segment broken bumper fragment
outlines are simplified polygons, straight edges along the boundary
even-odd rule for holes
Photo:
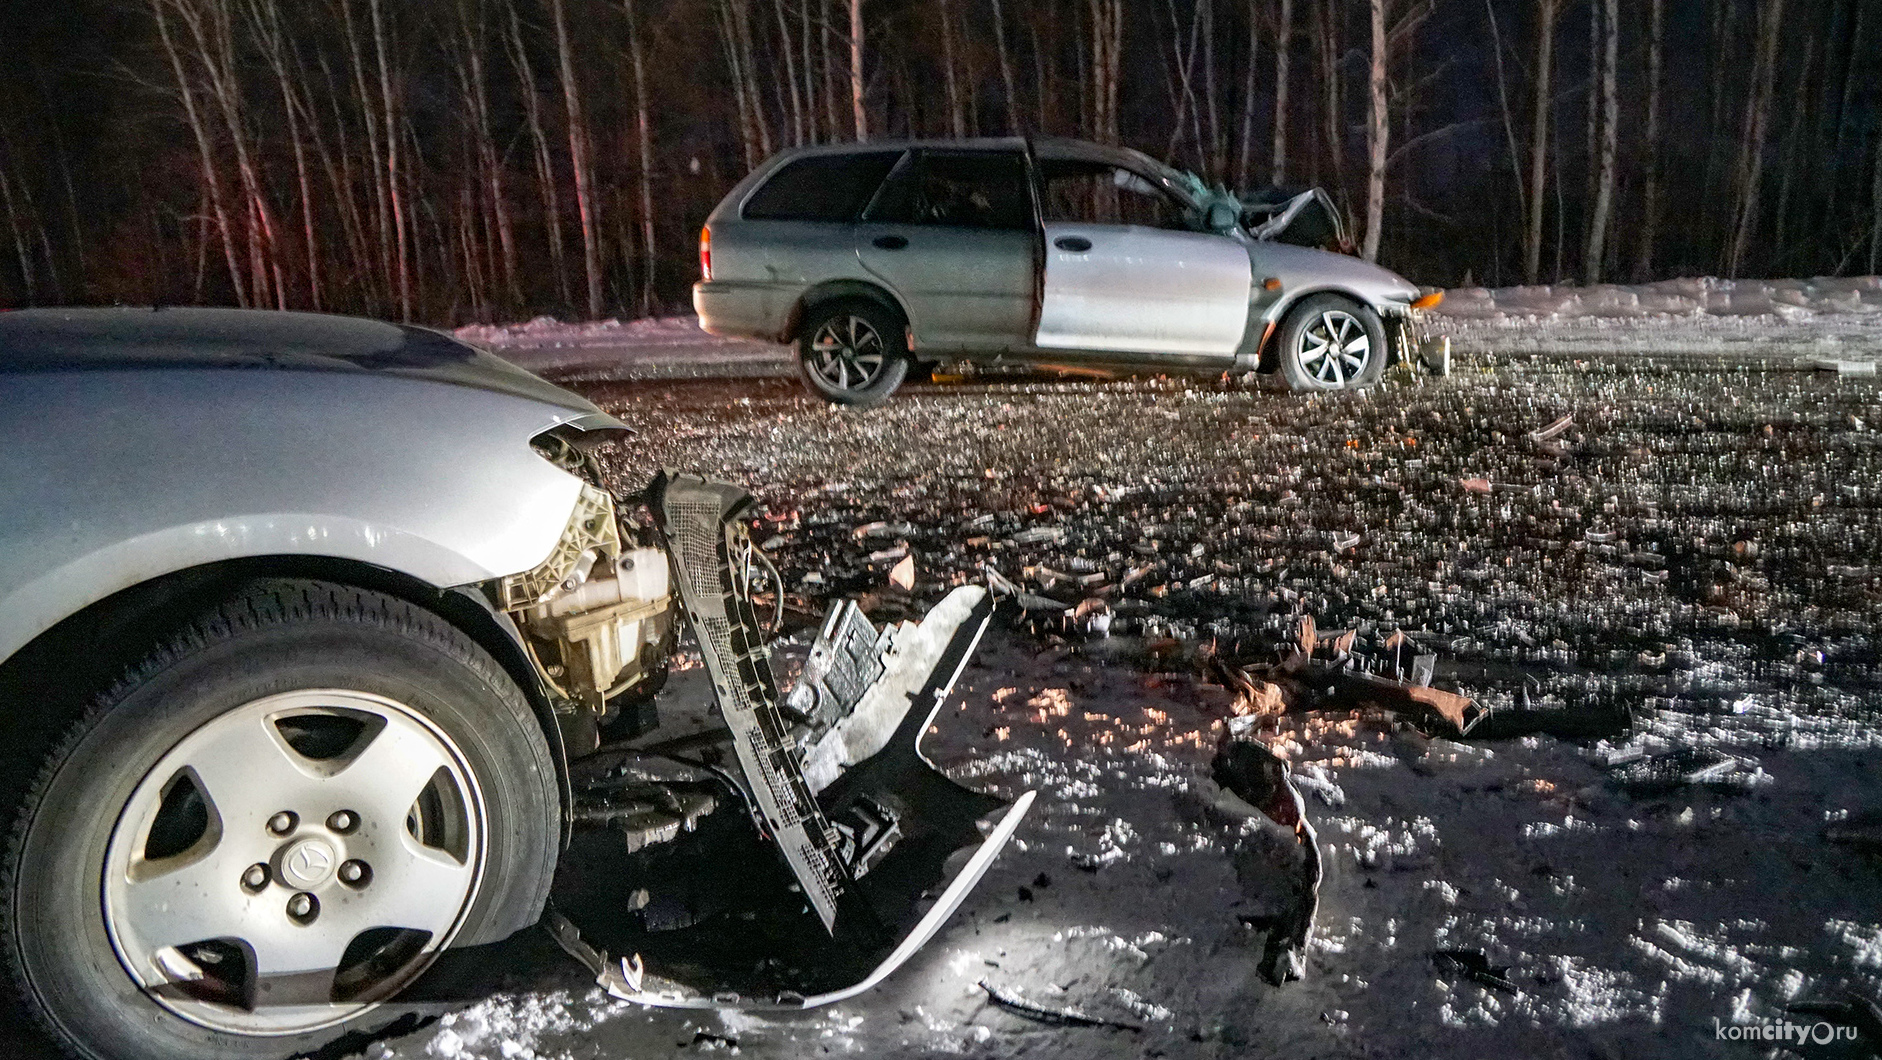
[[[802,677],[788,697],[780,695],[749,594],[755,553],[742,522],[752,499],[735,487],[690,476],[661,475],[649,491],[649,505],[665,540],[683,613],[693,629],[726,727],[721,741],[738,770],[722,772],[738,789],[758,830],[778,851],[816,924],[798,934],[801,945],[786,953],[740,952],[747,969],[725,977],[679,939],[650,937],[642,951],[617,960],[584,943],[566,921],[556,923],[558,938],[614,996],[648,1005],[687,1008],[799,1009],[841,1001],[877,984],[936,934],[1009,840],[1034,798],[1030,791],[1011,803],[960,787],[937,770],[922,752],[921,742],[991,619],[994,601],[979,586],[957,589],[922,620],[878,630],[849,603],[838,604],[826,621]],[[770,978],[747,971],[753,965],[796,965],[796,974]]]

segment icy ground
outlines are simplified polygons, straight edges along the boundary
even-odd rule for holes
[[[1185,1057],[1549,1057],[1862,1055],[1718,1040],[1714,1026],[1779,1019],[1787,1002],[1882,994],[1882,855],[1831,836],[1882,809],[1877,626],[1882,609],[1882,386],[1861,378],[1567,358],[1471,358],[1450,379],[1399,379],[1369,394],[1301,397],[1248,387],[1160,382],[920,386],[866,414],[826,408],[783,380],[594,384],[583,389],[642,432],[610,471],[629,489],[664,464],[746,483],[766,505],[759,531],[810,614],[829,596],[861,592],[879,621],[925,605],[985,564],[1066,605],[1097,597],[1114,613],[1108,638],[1038,613],[996,633],[967,674],[930,750],[965,782],[1042,795],[1017,841],[934,943],[884,985],[853,1002],[788,1019],[647,1012],[600,998],[569,964],[547,958],[471,1009],[369,1051],[371,1057],[644,1057],[728,1051],[750,1056]],[[1249,837],[1226,834],[1192,807],[1231,697],[1198,675],[1197,649],[1258,661],[1303,613],[1370,638],[1402,628],[1440,652],[1439,682],[1538,718],[1530,733],[1449,742],[1354,712],[1286,715],[1264,738],[1296,765],[1327,855],[1318,933],[1305,981],[1274,988],[1256,977],[1261,942],[1240,918],[1262,916],[1275,892]],[[1677,749],[1742,759],[1730,782],[1630,787],[1610,764]],[[1067,1006],[1141,1029],[1048,1026],[988,1005],[981,981],[1047,1006]],[[1481,950],[1515,990],[1492,988],[1431,960],[1435,950]],[[905,548],[919,570],[912,597],[885,584]]]
[[[1718,360],[1775,366],[1882,359],[1882,277],[1865,277],[1735,281],[1699,276],[1639,285],[1476,287],[1451,289],[1434,316],[1439,328],[1451,334],[1459,352],[1604,354]],[[787,347],[706,335],[690,315],[652,319],[565,323],[546,316],[520,324],[467,326],[458,336],[490,347],[530,369],[576,380],[783,376],[793,372]]]

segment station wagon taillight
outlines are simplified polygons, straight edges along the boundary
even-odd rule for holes
[[[702,279],[710,281],[712,277],[711,240],[709,227],[702,227],[699,236],[699,257]]]

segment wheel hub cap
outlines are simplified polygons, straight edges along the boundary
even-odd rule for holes
[[[339,1023],[394,995],[419,976],[456,933],[474,898],[484,869],[486,824],[481,793],[455,742],[425,716],[389,698],[346,690],[306,690],[265,697],[224,712],[198,727],[161,758],[134,790],[112,830],[102,878],[106,928],[123,968],[156,1002],[188,1021],[235,1034],[264,1035],[301,1033]]]
[[[304,890],[314,888],[327,881],[339,861],[332,844],[318,837],[310,837],[285,846],[277,870],[284,881],[294,887]]]

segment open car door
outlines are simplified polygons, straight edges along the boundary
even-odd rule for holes
[[[1246,246],[1232,236],[1189,230],[1186,206],[1151,178],[1115,161],[1042,146],[1035,154],[1044,240],[1043,291],[1035,345],[1041,348],[1141,354],[1163,354],[1186,359],[1231,359],[1241,344],[1248,321],[1252,274]]]
[[[963,788],[935,769],[920,749],[923,738],[992,617],[993,599],[977,585],[956,589],[923,619],[878,630],[848,601],[834,607],[789,698],[780,698],[748,592],[753,547],[742,520],[753,500],[736,486],[662,473],[649,492],[649,503],[667,545],[681,601],[698,643],[726,727],[699,761],[735,788],[759,831],[775,847],[796,888],[765,888],[774,898],[766,908],[749,909],[736,930],[649,930],[613,944],[629,957],[611,959],[576,935],[567,920],[551,919],[562,946],[590,966],[609,993],[641,1004],[680,1008],[803,1009],[842,1000],[874,986],[935,935],[1009,840],[1034,798],[1029,790],[1012,803]],[[777,870],[761,864],[697,864],[689,868],[722,884],[726,877],[771,878]]]

